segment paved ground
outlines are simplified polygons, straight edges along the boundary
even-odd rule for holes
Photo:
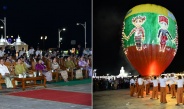
[[[0,109],[92,109],[92,106],[80,105],[68,103],[59,102],[44,100],[33,99],[31,98],[19,97],[7,95],[1,93],[0,98]],[[91,90],[91,84],[86,84],[71,86],[66,86],[52,87],[52,86],[50,83],[48,86],[48,89],[60,90],[69,91],[77,92],[92,93]],[[9,90],[5,90],[6,92],[4,93],[6,93],[10,90],[8,89]]]
[[[180,104],[180,106],[175,106],[176,102],[176,98],[174,99],[171,98],[171,94],[167,94],[167,104],[162,104],[160,103],[160,99],[158,100],[151,100],[150,97],[152,95],[148,95],[143,97],[145,98],[130,97],[129,94],[129,89],[122,89],[120,90],[114,90],[102,91],[94,92],[93,95],[93,109],[184,109],[184,105]],[[145,93],[143,94],[145,95]]]

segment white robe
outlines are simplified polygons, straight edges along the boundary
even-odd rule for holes
[[[9,70],[8,70],[7,66],[3,65],[0,64],[0,72],[3,77],[4,79],[5,77],[5,83],[7,88],[13,88],[13,85],[11,79],[10,81],[10,77],[5,76],[5,73],[9,73],[10,74]]]

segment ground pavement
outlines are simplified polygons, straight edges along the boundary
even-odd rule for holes
[[[81,105],[69,103],[60,102],[45,100],[34,99],[32,98],[19,97],[7,95],[7,93],[12,92],[12,90],[14,90],[14,92],[21,89],[5,89],[4,87],[4,89],[0,91],[0,109],[92,109],[92,106]],[[47,88],[45,89],[50,89],[66,91],[77,92],[88,93],[92,93],[91,90],[91,83],[85,83],[87,84],[82,84],[66,86],[61,86],[57,85],[57,86],[51,84],[47,84]],[[36,89],[40,88],[40,89],[44,87],[40,86],[35,88],[38,88]],[[31,89],[25,89],[28,90],[33,90]]]
[[[144,98],[130,97],[129,93],[129,89],[119,89],[121,90],[116,90],[98,91],[93,93],[93,109],[184,109],[184,105],[180,104],[180,106],[175,106],[176,102],[176,98],[171,98],[171,94],[167,94],[167,104],[164,104],[160,103],[160,99],[156,100],[157,99],[152,100],[150,99],[151,95],[147,95],[146,97],[144,92]]]

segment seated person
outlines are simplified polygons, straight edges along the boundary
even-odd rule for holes
[[[33,54],[32,59],[31,57],[31,61],[37,62],[36,61],[37,57],[38,59],[37,55]]]
[[[21,57],[19,57],[16,62],[17,62],[15,66],[15,75],[19,76],[17,75],[21,74],[25,74],[27,72],[27,68],[25,64],[23,63]]]
[[[0,58],[0,72],[3,78],[5,78],[5,83],[7,88],[13,88],[13,87],[10,77],[10,73],[7,67],[7,66],[4,65],[4,59],[2,58]]]
[[[72,61],[70,56],[68,56],[66,61],[64,62],[64,66],[68,69],[75,69],[75,65],[73,61]]]
[[[90,55],[88,55],[87,62],[89,67],[87,68],[90,69],[89,72],[89,76],[92,77],[92,56]]]
[[[27,69],[31,68],[31,64],[29,60],[25,57],[23,57],[21,58],[23,63],[25,64]]]
[[[13,56],[9,55],[6,60],[6,62],[9,62],[12,63],[16,61],[11,57]]]
[[[56,57],[53,57],[52,60],[52,65],[51,66],[52,70],[57,71],[60,73],[61,73],[61,75],[66,83],[67,81],[68,83],[68,74],[66,70],[64,70],[60,69],[60,67],[56,60]]]
[[[42,76],[42,73],[45,77],[46,75],[46,80],[49,82],[53,81],[52,80],[52,75],[51,71],[47,71],[47,69],[45,65],[43,63],[42,59],[40,58],[37,59],[37,63],[35,67],[35,69],[38,71],[42,71],[40,72]]]
[[[85,60],[83,56],[82,56],[78,62],[79,67],[83,70],[83,69],[88,71],[89,73],[88,77],[89,75],[91,78],[92,74],[92,68],[90,67],[89,66],[88,62],[86,61]]]

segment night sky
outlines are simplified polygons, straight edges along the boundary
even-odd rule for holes
[[[123,36],[121,34],[122,30],[122,26],[125,14],[129,11],[128,10],[132,8],[137,5],[146,3],[155,4],[162,6],[166,8],[173,13],[176,19],[178,27],[179,42],[178,49],[177,53],[171,63],[165,71],[166,73],[175,72],[180,72],[184,71],[184,62],[181,61],[184,60],[184,51],[183,46],[184,40],[182,34],[183,36],[184,30],[183,32],[184,24],[184,16],[182,15],[183,11],[183,3],[179,1],[167,0],[113,0],[93,0],[93,35],[94,63],[94,69],[97,69],[97,75],[105,75],[108,73],[111,75],[115,75],[119,74],[121,67],[124,66],[126,72],[131,72],[129,73],[136,72],[136,71],[130,64],[126,57],[122,51],[121,37]]]
[[[91,47],[91,39],[92,41],[91,32],[91,23],[92,11],[91,13],[92,4],[91,0],[0,0],[0,19],[4,19],[4,17],[6,17],[7,23],[7,36],[13,36],[16,38],[20,36],[22,41],[35,48],[39,45],[42,49],[43,43],[40,39],[41,36],[47,36],[48,38],[45,42],[45,48],[56,48],[58,45],[58,31],[59,27],[60,29],[65,27],[66,31],[65,32],[61,32],[61,37],[63,38],[61,48],[63,49],[67,49],[71,47],[71,40],[76,40],[76,44],[81,44],[84,48],[84,40],[85,38],[84,33],[84,29],[82,25],[77,26],[76,23],[80,23],[84,24],[85,20],[86,21],[87,29],[86,28],[87,34],[86,38],[87,40],[87,47]],[[2,29],[1,31],[0,29],[0,35],[4,34]],[[0,26],[4,26],[2,22],[0,22]]]

